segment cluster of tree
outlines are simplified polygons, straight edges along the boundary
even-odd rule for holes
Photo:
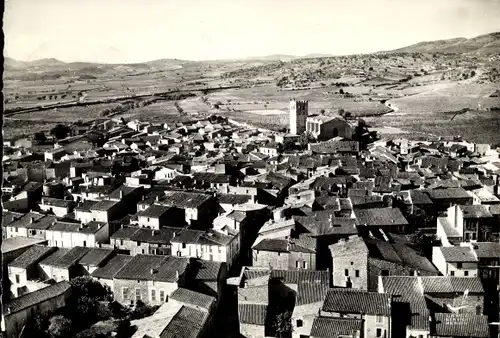
[[[101,337],[111,336],[111,332],[107,335],[97,334],[99,335],[88,334],[93,331],[88,328],[99,321],[108,320],[112,320],[117,324],[114,330],[117,334],[113,336],[117,338],[126,337],[130,337],[133,330],[130,326],[130,321],[143,318],[151,315],[156,311],[158,307],[149,306],[140,301],[137,302],[134,308],[125,307],[116,302],[112,301],[112,293],[108,287],[89,277],[85,276],[76,278],[70,281],[72,288],[72,292],[66,307],[60,312],[47,317],[36,315],[28,325],[23,333],[24,337],[56,338],[71,337]],[[83,336],[83,332],[88,332]]]
[[[208,119],[210,123],[225,123],[227,122],[227,118],[225,118],[219,115],[214,115],[216,114],[209,116]]]
[[[50,134],[55,138],[58,139],[62,139],[67,138],[71,130],[69,127],[63,124],[57,124],[55,127],[50,130]]]

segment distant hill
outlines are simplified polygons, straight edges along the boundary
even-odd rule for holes
[[[500,32],[491,33],[468,39],[464,38],[459,38],[443,40],[428,41],[422,42],[401,48],[389,51],[378,52],[381,53],[434,53],[438,52],[455,53],[484,54],[491,54],[500,53]]]

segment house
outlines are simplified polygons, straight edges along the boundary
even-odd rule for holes
[[[300,283],[298,286],[296,295],[295,304],[291,317],[292,331],[292,338],[299,338],[302,336],[310,336],[314,321],[319,315],[328,291],[328,285],[317,283]]]
[[[257,338],[266,337],[266,325],[268,321],[268,306],[263,304],[239,304],[238,307],[239,331],[241,336],[247,338]]]
[[[368,338],[374,338],[391,337],[392,321],[391,313],[392,309],[392,297],[388,294],[373,292],[356,291],[340,289],[330,289],[327,293],[322,307],[320,313],[320,317],[357,319],[362,321],[362,336]]]
[[[333,117],[322,115],[316,115],[307,117],[306,124],[306,131],[312,134],[316,138],[320,140],[331,139],[331,138],[340,137],[350,140],[354,139],[357,128],[355,125],[348,121],[339,117]]]
[[[1,246],[2,258],[2,265],[5,267],[11,262],[33,246],[36,245],[47,245],[47,241],[44,239],[24,237],[20,237],[19,236],[7,238],[2,240]]]
[[[56,251],[58,248],[36,245],[30,248],[18,257],[8,264],[8,274],[11,285],[11,291],[15,298],[27,292],[32,292],[38,289],[42,285],[46,286],[46,284],[34,282],[35,280],[40,279],[40,273],[38,263],[49,255]]]
[[[252,266],[259,267],[271,267],[275,269],[290,270],[298,269],[299,270],[316,270],[316,249],[315,247],[316,241],[309,237],[303,236],[300,238],[258,238],[252,249]]]
[[[363,328],[362,321],[358,319],[342,318],[338,318],[318,317],[314,319],[310,335],[309,337],[313,338],[334,337],[351,338],[355,338],[362,337]]]
[[[162,304],[178,287],[184,285],[185,281],[185,273],[190,259],[172,256],[136,255],[129,261],[114,275],[113,280],[114,299],[123,304],[132,304],[141,299],[145,304],[155,305]]]
[[[76,246],[89,247],[98,247],[100,243],[108,242],[109,238],[109,223],[92,221],[86,224],[65,222],[57,221],[46,230],[46,238],[49,242],[49,245],[64,248],[71,248]]]
[[[107,223],[116,219],[125,211],[124,206],[125,207],[121,201],[113,200],[102,200],[90,207],[91,216],[93,221],[102,222]]]
[[[125,255],[121,254],[117,254],[107,261],[101,266],[96,268],[90,275],[95,278],[100,282],[105,285],[106,285],[110,288],[111,292],[114,292],[114,288],[113,279],[116,274],[121,269],[132,259],[132,256]]]
[[[41,269],[42,279],[52,279],[58,282],[66,280],[66,282],[76,277],[86,275],[82,268],[78,263],[81,258],[90,252],[90,248],[78,247],[74,247],[71,249],[59,249],[51,254],[38,263]]]
[[[95,270],[104,265],[116,254],[115,250],[108,248],[90,248],[92,249],[77,262],[85,271],[87,275],[91,275]]]
[[[137,227],[124,227],[117,230],[110,238],[111,245],[121,251],[125,251],[134,256],[138,254],[161,255],[171,255],[171,240],[175,235],[176,228],[163,227],[157,230]]]
[[[178,226],[184,224],[184,215],[182,212],[182,210],[175,207],[171,207],[160,205],[151,205],[145,210],[141,211],[137,214],[139,226],[143,227],[147,227],[158,230],[162,227],[167,226]]]
[[[239,236],[226,234],[220,231],[212,230],[206,232],[202,231],[187,229],[182,229],[175,233],[170,241],[171,245],[172,254],[181,257],[190,257],[199,258],[210,261],[224,262],[231,266],[237,257],[240,247],[240,240]]]
[[[2,330],[2,336],[8,338],[18,338],[22,332],[24,327],[32,318],[35,314],[47,316],[66,306],[71,294],[71,286],[66,280],[58,283],[21,296],[6,303],[3,307],[1,326]]]
[[[17,214],[13,215],[12,221],[7,224],[4,224],[6,234],[6,238],[15,237],[19,236],[43,239],[46,239],[46,230],[56,221],[56,217],[51,215],[45,215],[33,212],[30,212],[26,214]]]
[[[426,192],[432,200],[437,211],[444,211],[450,207],[454,205],[473,205],[473,197],[465,189],[461,187],[455,188],[442,188],[426,190]]]
[[[345,287],[364,290],[373,291],[377,290],[378,276],[404,275],[409,276],[416,274],[425,275],[437,275],[438,271],[426,257],[418,253],[405,244],[372,238],[364,238],[357,236],[352,236],[348,240],[342,239],[337,243],[329,246],[332,259],[332,273],[334,286]]]
[[[432,253],[432,262],[443,275],[446,276],[469,277],[467,276],[478,277],[478,258],[473,247],[450,246],[448,247],[434,247]]]
[[[481,242],[496,241],[500,238],[498,227],[495,226],[495,220],[493,216],[490,212],[489,206],[485,205],[455,205],[448,208],[446,217],[439,217],[437,220],[437,237],[445,244],[452,243],[456,243],[460,241],[464,241],[468,242],[473,241]]]
[[[90,200],[85,200],[85,201],[74,208],[74,211],[75,219],[85,224],[93,220],[91,209],[97,202],[98,201]]]
[[[71,200],[65,200],[53,198],[46,197],[42,197],[41,204],[40,202],[39,206],[41,210],[51,212],[58,217],[63,217],[72,211],[75,204],[75,202]]]
[[[459,338],[463,337],[478,338],[484,338],[491,337],[490,335],[489,322],[487,316],[481,315],[468,315],[448,313],[436,313],[433,318],[432,327],[433,325],[432,337],[441,338]]]
[[[197,223],[211,223],[217,215],[218,211],[216,199],[212,195],[197,193],[178,191],[166,191],[165,194],[156,204],[179,208],[184,210],[185,219],[188,224]]]
[[[368,209],[358,209],[354,210],[357,226],[367,230],[372,229],[383,229],[384,231],[398,233],[405,233],[409,224],[399,208],[372,208]]]
[[[223,208],[225,212],[229,212],[233,210],[236,205],[241,205],[247,203],[251,203],[255,201],[255,196],[242,194],[218,194],[217,198],[219,205]]]

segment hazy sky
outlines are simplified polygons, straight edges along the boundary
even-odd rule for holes
[[[500,30],[500,0],[6,0],[4,19],[5,55],[21,60],[30,60],[52,57],[65,61],[135,62],[164,58],[173,58],[197,60],[280,54],[304,55],[311,53],[349,54],[365,53],[396,48],[422,41],[460,37],[471,37]]]

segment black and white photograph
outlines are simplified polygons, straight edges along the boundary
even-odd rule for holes
[[[4,0],[3,22],[2,209],[1,338],[500,338],[500,0]]]

